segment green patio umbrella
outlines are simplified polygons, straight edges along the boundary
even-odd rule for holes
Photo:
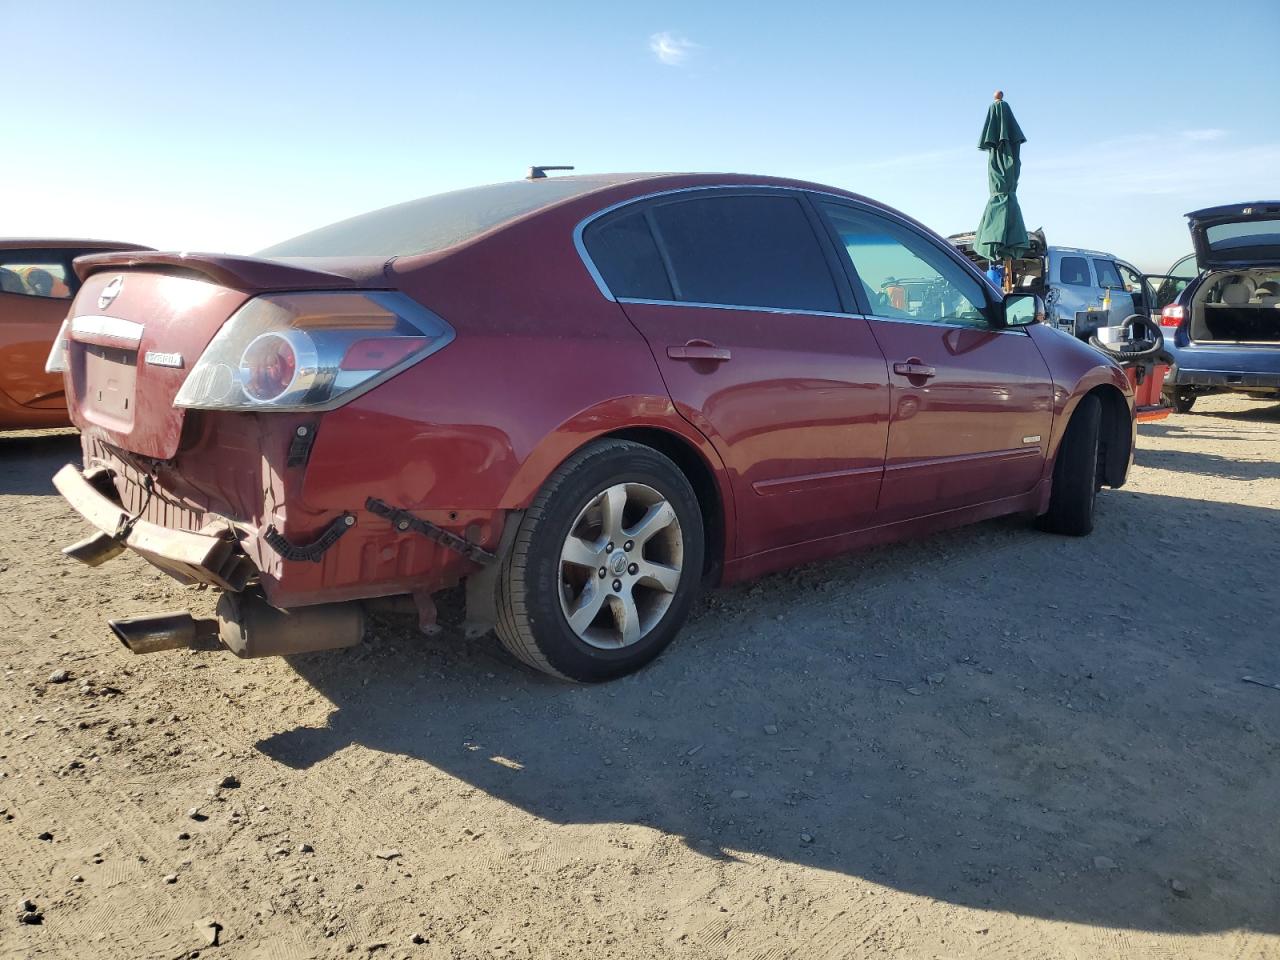
[[[1016,195],[1020,169],[1020,146],[1026,139],[1001,91],[996,91],[994,102],[990,105],[978,147],[988,152],[989,198],[976,233],[974,245],[979,255],[990,261],[1005,261],[1005,278],[1006,290],[1010,289],[1011,278],[1009,260],[1026,255],[1031,247]]]

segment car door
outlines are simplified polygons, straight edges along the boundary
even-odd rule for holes
[[[1103,305],[1109,304],[1106,326],[1118,326],[1129,316],[1136,312],[1133,295],[1127,290],[1120,274],[1116,261],[1109,258],[1094,257],[1092,261],[1098,284],[1102,291]]]
[[[1102,323],[1101,304],[1102,295],[1098,290],[1094,281],[1088,258],[1079,254],[1053,251],[1050,259],[1052,288],[1050,294],[1050,304],[1058,326],[1079,338],[1086,339]]]
[[[1150,283],[1150,277],[1141,273],[1136,267],[1118,259],[1115,263],[1126,291],[1130,295],[1132,303],[1131,312],[1150,317],[1159,312],[1155,305],[1155,297],[1154,290]]]
[[[625,207],[586,226],[582,236],[584,247],[629,319],[647,340],[678,411],[711,440],[729,472],[735,496],[738,557],[850,531],[874,522],[883,470],[889,406],[886,363],[865,319],[852,315],[847,282],[804,197],[791,191],[716,188],[675,193]]]
[[[818,203],[843,253],[856,291],[864,297],[870,327],[889,365],[891,406],[885,476],[878,505],[882,521],[889,522],[1029,493],[1042,478],[1052,415],[1053,388],[1048,367],[1026,329],[998,327],[994,322],[1003,306],[993,301],[988,287],[950,251],[911,224],[879,211],[852,203],[825,200]]]
[[[1196,264],[1196,254],[1191,254],[1176,261],[1169,269],[1168,273],[1163,275],[1146,275],[1145,279],[1154,291],[1154,310],[1159,311],[1174,302],[1182,292],[1199,273],[1199,269]]]
[[[60,406],[64,401],[62,375],[45,373],[45,365],[50,349],[68,309],[76,281],[69,264],[79,251],[28,249],[0,250],[0,388],[16,405],[40,408]]]

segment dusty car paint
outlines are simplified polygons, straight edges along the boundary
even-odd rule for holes
[[[404,509],[489,551],[498,552],[512,512],[526,509],[551,472],[595,437],[622,436],[657,445],[706,481],[710,515],[709,572],[727,582],[838,552],[1001,514],[1045,510],[1056,449],[1074,404],[1090,389],[1106,389],[1114,416],[1108,483],[1121,485],[1132,449],[1132,396],[1122,371],[1085,345],[1045,326],[987,332],[885,323],[851,308],[790,326],[785,351],[751,323],[752,311],[618,303],[603,294],[574,244],[576,226],[614,204],[670,190],[732,185],[820,191],[887,211],[863,197],[810,184],[747,176],[661,175],[620,181],[517,219],[455,247],[374,267],[367,262],[316,265],[197,255],[116,255],[78,262],[85,283],[71,312],[140,320],[144,330],[132,347],[74,335],[68,382],[88,464],[109,467],[122,505],[149,521],[188,531],[229,524],[260,575],[267,600],[280,607],[439,590],[479,570],[475,561],[422,537],[407,536],[365,507],[370,497]],[[155,350],[195,360],[225,319],[245,300],[268,289],[396,289],[451,323],[458,335],[446,349],[344,405],[323,413],[227,413],[173,408],[184,369],[141,363],[129,412],[97,392],[112,365]],[[351,526],[315,561],[286,559],[263,538],[271,527],[297,545],[313,542],[344,515]],[[704,339],[732,348],[733,360],[712,370],[671,359],[666,350]],[[943,373],[927,387],[893,371],[895,362],[931,359]],[[95,305],[100,291],[123,276],[121,294],[102,312]],[[300,428],[310,432],[305,458],[293,456]]]

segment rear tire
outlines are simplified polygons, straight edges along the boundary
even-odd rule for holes
[[[1059,448],[1054,467],[1049,510],[1036,521],[1041,530],[1065,535],[1084,536],[1092,532],[1097,492],[1101,485],[1099,468],[1102,407],[1100,399],[1092,394],[1082,398],[1069,423]]]
[[[596,441],[573,456],[549,478],[526,513],[498,578],[496,631],[505,648],[524,663],[553,676],[581,682],[599,682],[633,672],[654,658],[672,641],[683,624],[701,582],[705,547],[701,509],[691,485],[675,463],[651,448],[628,440]]]

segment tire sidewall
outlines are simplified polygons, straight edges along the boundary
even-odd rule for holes
[[[629,672],[653,659],[672,641],[686,619],[701,580],[705,547],[701,511],[693,490],[676,465],[655,451],[640,446],[585,463],[569,475],[549,499],[541,521],[532,532],[525,576],[525,606],[540,649],[557,671],[575,679],[591,681],[608,679]],[[581,640],[569,625],[560,603],[560,556],[566,537],[585,506],[607,487],[621,483],[643,483],[657,490],[674,508],[682,530],[683,556],[681,579],[674,598],[660,621],[639,642],[619,649],[599,649]]]

